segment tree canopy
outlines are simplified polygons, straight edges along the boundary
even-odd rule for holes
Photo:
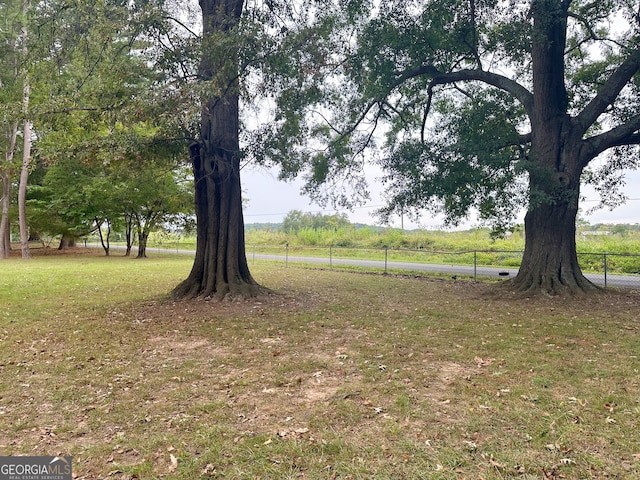
[[[526,292],[584,291],[594,288],[580,271],[575,250],[575,224],[582,184],[591,183],[602,191],[604,204],[621,201],[614,188],[621,183],[621,170],[638,167],[640,136],[640,15],[637,2],[625,0],[591,2],[584,0],[346,0],[307,0],[294,4],[284,1],[201,0],[199,21],[185,6],[159,0],[140,2],[11,2],[0,7],[3,18],[1,71],[5,160],[0,171],[4,186],[13,167],[8,157],[21,120],[37,128],[37,154],[51,163],[69,154],[80,161],[99,160],[107,164],[145,156],[152,149],[189,152],[195,178],[199,247],[192,275],[175,292],[179,296],[259,292],[244,260],[239,167],[246,161],[280,165],[282,178],[305,176],[307,193],[320,202],[328,200],[348,205],[367,197],[365,171],[367,163],[377,163],[383,169],[389,204],[379,211],[382,219],[394,213],[419,216],[426,208],[442,213],[454,224],[474,211],[498,230],[508,228],[520,206],[527,205],[525,255],[514,288]],[[25,84],[32,90],[28,110],[24,106]],[[28,26],[28,37],[19,33]]]
[[[104,205],[109,193],[92,196],[89,203],[76,204],[70,187],[78,178],[61,176],[53,182],[55,170],[72,164],[75,172],[88,171],[89,179],[74,195],[85,198],[88,183],[95,192],[106,171],[129,170],[136,160],[146,159],[162,160],[187,152],[185,138],[190,121],[184,102],[176,101],[183,95],[176,87],[185,77],[176,75],[177,65],[188,65],[191,46],[189,39],[174,35],[174,26],[179,23],[171,15],[170,5],[163,0],[139,2],[70,2],[62,1],[40,2],[12,0],[1,5],[0,46],[0,100],[2,104],[0,148],[4,157],[0,167],[2,183],[2,256],[8,252],[10,187],[18,166],[14,158],[26,133],[23,123],[32,127],[35,133],[34,155],[42,166],[53,167],[45,191],[34,192],[33,203],[54,193],[64,193],[48,204],[48,208],[55,204],[62,207],[51,217],[33,218],[34,232],[48,223],[47,228],[68,233],[87,232],[87,224],[95,220],[90,210],[105,213]],[[172,38],[182,38],[180,43],[172,43]],[[45,212],[41,207],[31,213]],[[70,205],[60,206],[66,199]],[[53,225],[55,216],[59,225]],[[29,95],[24,94],[27,84]]]
[[[455,223],[475,209],[481,218],[499,228],[507,228],[521,206],[528,205],[525,226],[527,241],[523,264],[513,286],[527,292],[585,291],[593,288],[580,271],[575,252],[575,223],[582,182],[596,183],[605,194],[605,203],[620,199],[608,191],[619,182],[621,169],[638,167],[640,135],[640,18],[637,2],[564,0],[501,1],[450,0],[380,1],[353,0],[317,16],[312,26],[298,31],[296,36],[309,39],[291,69],[302,73],[295,82],[282,77],[273,123],[266,134],[271,157],[282,165],[285,172],[306,172],[308,190],[317,193],[338,179],[359,178],[366,162],[374,160],[384,168],[389,204],[380,211],[383,218],[395,212],[419,214],[426,208],[445,213],[448,222]],[[596,157],[605,165],[596,168]]]

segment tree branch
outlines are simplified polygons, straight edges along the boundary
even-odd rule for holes
[[[369,103],[361,114],[351,126],[347,129],[345,131],[341,132],[337,139],[338,142],[343,140],[348,136],[352,134],[365,119],[374,106],[379,105],[382,100],[375,99]]]
[[[198,34],[189,28],[186,24],[179,20],[169,15],[165,15],[165,19],[172,21],[179,25],[195,38],[199,38],[199,34]]]
[[[640,69],[640,47],[637,47],[613,73],[605,83],[599,92],[575,119],[576,126],[580,129],[583,135],[592,126],[601,114],[605,112],[609,105],[613,104],[620,92]]]
[[[567,51],[570,52],[576,48],[578,48],[585,43],[589,41],[594,41],[609,42],[621,48],[624,48],[624,44],[613,39],[599,36],[593,29],[590,23],[587,19],[580,15],[574,12],[568,12],[568,17],[574,19],[583,26],[587,33],[587,36],[577,44],[574,48]]]
[[[433,95],[433,86],[429,85],[428,89],[427,104],[426,104],[423,116],[421,128],[421,143],[425,144],[425,133],[427,120],[429,115],[432,103]]]
[[[479,81],[504,91],[514,96],[523,106],[529,116],[531,116],[533,105],[533,96],[531,92],[517,82],[507,77],[497,74],[478,69],[469,70],[469,69],[446,73],[441,72],[431,65],[424,65],[414,70],[406,72],[399,76],[394,83],[393,88],[400,85],[409,79],[421,76],[430,76],[432,79],[430,86],[450,84],[462,81]]]
[[[640,113],[625,123],[614,128],[608,131],[590,138],[584,142],[590,147],[583,157],[583,165],[586,165],[594,157],[608,149],[613,147],[627,145],[635,145],[640,144]]]

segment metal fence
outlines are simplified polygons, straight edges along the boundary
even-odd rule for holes
[[[425,272],[459,278],[471,278],[475,280],[490,277],[508,278],[517,274],[522,258],[523,251],[509,251],[477,250],[453,252],[442,251],[380,248],[314,247],[291,246],[287,244],[278,246],[262,245],[247,245],[247,256],[250,261],[274,261],[288,264],[309,264],[331,268],[351,269],[387,272]],[[578,253],[578,260],[585,276],[595,283],[604,287],[629,288],[640,288],[640,254],[597,253]]]

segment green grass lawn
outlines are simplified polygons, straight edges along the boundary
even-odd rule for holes
[[[192,260],[174,255],[139,260],[90,252],[73,256],[39,256],[29,261],[12,259],[0,262],[0,455],[73,455],[75,477],[87,479],[332,479],[567,479],[640,478],[640,293],[610,292],[594,298],[514,299],[483,284],[262,265],[252,265],[254,277],[277,294],[245,302],[168,302],[167,292],[188,274]]]

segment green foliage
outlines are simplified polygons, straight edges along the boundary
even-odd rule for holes
[[[98,201],[103,193],[104,186],[102,179],[104,173],[100,169],[94,168],[75,159],[70,159],[65,162],[61,162],[47,169],[40,166],[44,173],[41,184],[32,184],[30,188],[27,203],[30,226],[34,234],[64,235],[76,238],[87,234],[91,231],[96,219],[103,216],[101,206]]]
[[[399,213],[417,214],[426,209],[444,213],[446,223],[455,225],[473,209],[479,212],[479,220],[492,224],[496,230],[504,232],[514,220],[516,214],[526,200],[522,180],[522,169],[518,164],[524,160],[523,151],[513,146],[519,136],[515,126],[522,117],[522,110],[507,95],[486,90],[477,92],[474,99],[465,98],[457,102],[449,100],[437,103],[437,126],[430,131],[430,142],[426,143],[418,140],[395,141],[395,137],[389,139],[390,152],[380,163],[385,173],[384,180],[388,188],[388,205],[379,211],[382,220],[386,222],[391,215]]]
[[[113,176],[121,182],[121,188],[120,211],[134,216],[139,224],[146,225],[151,231],[159,226],[164,222],[170,222],[180,214],[187,214],[193,211],[193,196],[190,179],[185,170],[162,162],[147,160],[142,166],[127,172],[118,172]]]
[[[283,220],[282,229],[285,233],[298,233],[304,230],[309,230],[313,231],[322,230],[336,230],[350,226],[350,222],[345,214],[339,214],[327,215],[319,213],[302,212],[298,210],[291,210]]]
[[[543,202],[567,201],[554,186],[558,175],[547,175],[543,183],[528,190],[527,181],[547,169],[582,169],[595,155],[569,167],[545,152],[532,152],[532,135],[548,135],[546,121],[533,114],[533,105],[548,104],[574,120],[617,70],[627,83],[619,93],[609,81],[611,107],[585,124],[586,114],[571,126],[586,131],[578,137],[591,138],[616,124],[621,127],[611,134],[621,138],[597,146],[610,154],[604,166],[582,179],[598,186],[603,198],[614,204],[620,200],[614,188],[621,186],[621,170],[638,167],[637,138],[640,95],[637,78],[638,15],[629,2],[499,2],[494,0],[477,2],[432,0],[421,2],[381,2],[374,10],[370,2],[354,0],[347,7],[329,2],[316,17],[287,25],[278,60],[268,64],[266,86],[276,104],[273,120],[259,134],[266,147],[257,156],[281,165],[283,177],[303,176],[307,182],[306,191],[316,199],[345,202],[345,185],[352,185],[355,196],[366,191],[361,182],[365,164],[373,160],[384,168],[389,203],[380,213],[383,218],[395,213],[416,214],[425,209],[446,214],[448,223],[455,225],[473,210],[500,234],[514,222],[514,213],[529,202],[534,207]],[[556,46],[566,41],[565,59],[562,50],[549,67],[531,54],[537,44],[540,52],[550,52],[541,45],[559,31]],[[534,82],[550,73],[559,86],[556,92],[533,87]],[[623,18],[630,24],[622,31],[608,26]],[[546,70],[533,76],[534,65]],[[570,157],[583,147],[577,147],[567,153]],[[628,59],[630,76],[622,65]]]
[[[405,231],[394,228],[355,227],[353,224],[335,229],[331,228],[314,229],[310,228],[288,233],[283,230],[265,229],[247,229],[246,234],[246,244],[265,245],[283,245],[288,242],[291,246],[324,246],[370,248],[381,249],[379,248],[449,251],[496,250],[522,250],[524,237],[518,232],[500,239],[492,238],[490,229],[475,229],[467,231],[431,231],[421,230]]]
[[[26,114],[34,128],[34,154],[46,175],[42,183],[32,174],[31,181],[36,183],[30,191],[30,227],[34,233],[48,234],[83,235],[106,219],[117,223],[124,211],[140,213],[144,203],[153,197],[162,199],[157,222],[163,222],[168,213],[190,211],[190,196],[184,192],[184,183],[166,172],[168,158],[172,162],[186,151],[190,116],[176,100],[183,92],[174,85],[165,57],[152,48],[152,40],[175,38],[173,26],[179,24],[167,13],[165,1],[131,2],[71,2],[54,0],[50,2],[24,2],[31,7],[22,11],[23,2],[11,1],[0,4],[0,102],[3,106],[0,122],[0,152],[4,158],[8,148],[4,133],[16,127],[25,115],[21,111],[24,79],[28,78],[30,87],[29,110]],[[188,50],[194,47],[187,41],[173,44],[174,49],[185,54],[178,62],[183,76],[189,74]],[[18,41],[23,29],[28,42]],[[3,171],[12,166],[0,164]]]
[[[85,236],[106,220],[117,227],[123,226],[125,216],[131,216],[152,231],[166,222],[176,221],[179,215],[192,213],[193,198],[189,179],[185,171],[163,161],[148,159],[136,166],[89,164],[72,157],[45,168],[45,172],[41,183],[30,186],[28,203],[31,226],[34,232],[52,235]]]

